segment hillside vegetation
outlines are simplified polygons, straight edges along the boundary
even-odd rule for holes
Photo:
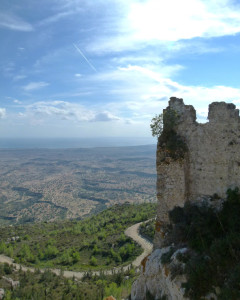
[[[101,269],[105,268],[109,269],[115,266],[129,263],[137,256],[141,253],[141,248],[130,239],[124,235],[124,230],[131,225],[154,217],[156,213],[156,204],[146,203],[145,204],[133,205],[128,204],[120,205],[116,205],[96,215],[80,221],[69,221],[42,223],[3,227],[0,233],[0,252],[13,258],[18,263],[40,267],[54,267],[75,270]]]
[[[141,235],[152,243],[153,243],[154,239],[155,229],[155,225],[156,221],[155,218],[149,221],[150,222],[143,223],[140,225],[139,232]]]
[[[186,275],[187,281],[184,285],[186,294],[190,299],[198,300],[212,292],[217,294],[217,299],[222,300],[233,300],[240,299],[240,217],[240,197],[239,188],[227,191],[227,199],[223,204],[221,209],[217,210],[207,204],[198,205],[191,203],[186,203],[183,208],[177,207],[170,212],[170,218],[173,224],[173,227],[169,234],[167,239],[168,245],[174,245],[167,254],[163,256],[162,263],[170,263],[172,254],[177,249],[187,247],[188,251],[181,253],[177,257],[183,264],[172,270],[172,277],[182,274]]]
[[[5,293],[4,300],[40,300],[44,299],[49,300],[57,299],[62,300],[101,300],[107,296],[114,295],[117,300],[126,299],[130,293],[132,283],[135,277],[135,273],[133,269],[129,269],[129,271],[124,272],[120,271],[112,275],[107,275],[93,276],[89,273],[79,281],[74,278],[68,279],[62,276],[58,276],[48,270],[42,273],[37,269],[34,273],[17,270],[7,264],[0,264],[0,287],[4,289]],[[6,279],[10,278],[15,281],[19,281],[19,285],[14,288],[12,288],[10,283]]]

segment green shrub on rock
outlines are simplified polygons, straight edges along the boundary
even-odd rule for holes
[[[240,198],[239,189],[227,190],[227,200],[224,202],[221,211],[217,210],[205,203],[201,204],[188,203],[182,208],[178,207],[173,209],[169,214],[170,219],[172,223],[172,229],[169,234],[168,240],[169,244],[174,243],[176,247],[180,248],[184,246],[188,248],[189,252],[187,257],[177,258],[185,264],[183,271],[187,278],[187,282],[183,284],[185,291],[185,295],[191,299],[198,300],[210,293],[215,291],[216,287],[219,287],[218,299],[231,300],[240,299],[240,226]]]

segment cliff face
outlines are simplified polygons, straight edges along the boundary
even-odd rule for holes
[[[174,300],[184,300],[184,291],[181,286],[182,283],[186,281],[184,276],[178,276],[173,279],[171,277],[170,265],[165,265],[161,263],[161,257],[169,251],[169,247],[154,250],[152,254],[146,259],[146,264],[142,267],[141,274],[138,279],[138,280],[133,283],[131,294],[131,299],[134,300],[157,299],[161,299],[165,300],[169,299]],[[175,262],[173,260],[172,266]]]
[[[132,294],[132,299],[140,300],[145,298],[146,292],[150,291],[156,300],[165,294],[168,299],[184,299],[181,284],[185,279],[181,278],[170,279],[171,274],[165,272],[166,266],[162,265],[160,261],[164,248],[164,238],[166,231],[166,227],[169,223],[168,212],[176,206],[183,206],[186,201],[196,202],[209,201],[215,194],[215,198],[225,198],[227,189],[240,186],[240,125],[239,110],[236,109],[234,104],[229,104],[222,102],[215,102],[209,105],[208,123],[202,124],[196,122],[196,111],[192,106],[184,105],[183,100],[173,97],[169,100],[169,105],[163,112],[175,111],[178,118],[177,124],[173,127],[177,137],[185,144],[185,153],[179,157],[173,157],[169,151],[167,151],[160,136],[156,156],[157,180],[157,191],[158,205],[154,246],[154,251],[146,260],[146,264],[138,281],[133,285]]]

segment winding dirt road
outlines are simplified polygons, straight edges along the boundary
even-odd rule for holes
[[[138,223],[133,225],[125,230],[124,234],[128,236],[131,238],[141,246],[143,250],[144,250],[142,254],[135,259],[132,263],[132,265],[136,267],[140,266],[141,262],[146,256],[152,252],[153,246],[149,241],[139,234],[139,228],[142,223],[146,223],[150,221],[151,220],[146,220],[148,221]]]
[[[145,223],[150,221],[151,220],[146,220],[148,221],[138,223],[133,225],[125,230],[124,234],[131,238],[141,246],[143,250],[144,250],[142,254],[135,259],[132,263],[132,265],[136,267],[140,266],[142,259],[152,252],[152,245],[149,241],[142,237],[139,233],[139,228],[142,223]],[[54,269],[50,268],[46,269],[43,268],[39,271],[44,272],[45,270],[49,270],[54,273],[58,275],[62,272],[62,275],[67,278],[72,278],[73,276],[78,279],[81,279],[86,273],[87,272],[67,271],[62,271],[59,269]],[[34,272],[35,268],[31,267],[27,267],[13,262],[13,259],[4,255],[0,255],[0,262],[3,263],[7,263],[14,266],[16,269],[20,269],[20,267],[23,271],[27,271]],[[105,274],[110,275],[117,271],[122,270],[126,271],[130,268],[131,264],[128,265],[123,267],[117,267],[110,270],[106,270],[102,271],[101,272]],[[100,271],[92,271],[91,273],[94,275],[100,275],[100,274]]]

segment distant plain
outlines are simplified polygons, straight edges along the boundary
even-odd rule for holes
[[[62,219],[78,219],[95,213],[115,204],[120,204],[126,202],[134,203],[151,202],[156,202],[155,189],[156,182],[155,159],[156,146],[151,144],[146,146],[85,148],[65,149],[0,149],[0,225],[17,224],[30,222],[51,221]]]

